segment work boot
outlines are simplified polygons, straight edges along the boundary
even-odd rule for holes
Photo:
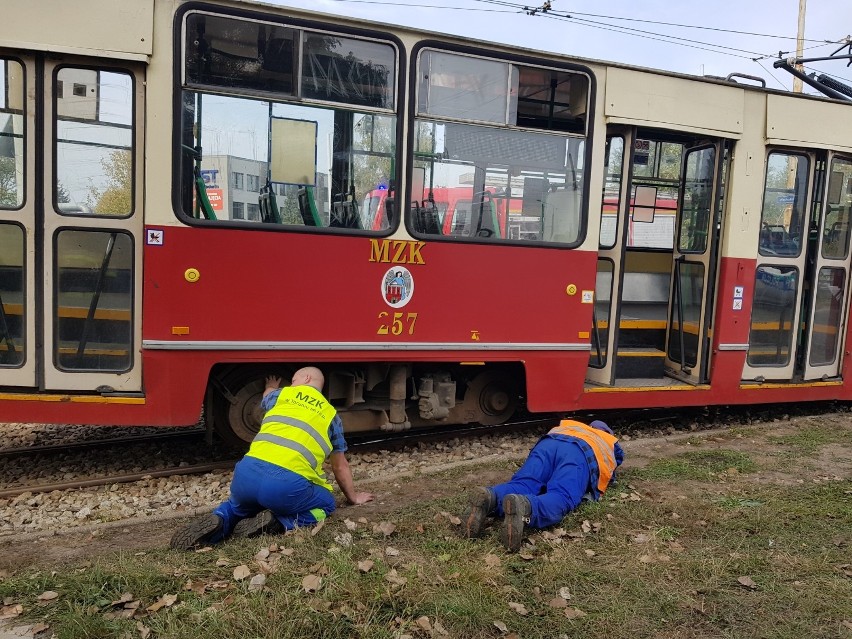
[[[482,487],[477,489],[469,498],[469,504],[462,518],[462,537],[471,538],[479,537],[482,532],[486,518],[492,514],[496,508],[496,496],[490,489]]]
[[[531,505],[528,498],[517,494],[509,494],[503,499],[504,521],[501,530],[501,540],[506,548],[511,552],[516,552],[520,549],[523,538],[524,526],[530,523],[531,509]]]
[[[223,521],[221,517],[213,513],[203,515],[199,516],[190,521],[186,526],[176,531],[173,536],[170,543],[170,548],[178,550],[189,550],[195,546],[203,543],[207,541],[222,530],[223,525]]]
[[[237,537],[252,537],[264,534],[273,534],[283,532],[283,527],[274,515],[270,510],[265,510],[252,517],[243,519],[237,523],[233,531],[233,535]]]

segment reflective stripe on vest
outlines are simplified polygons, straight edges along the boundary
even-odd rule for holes
[[[281,390],[275,404],[266,414],[262,422],[260,432],[255,436],[247,455],[285,468],[316,484],[331,490],[322,468],[324,461],[333,450],[329,436],[329,425],[337,412],[320,392],[308,386],[285,387]]]
[[[604,493],[617,466],[614,453],[614,447],[618,439],[612,435],[573,420],[563,420],[560,424],[549,431],[549,435],[562,435],[576,438],[582,440],[591,447],[598,465],[598,477],[597,488],[600,493]]]

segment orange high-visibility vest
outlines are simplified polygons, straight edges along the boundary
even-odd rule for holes
[[[610,434],[573,420],[562,420],[559,425],[549,431],[548,435],[562,435],[576,438],[585,442],[591,447],[596,459],[599,471],[597,488],[600,493],[604,493],[610,482],[617,465],[614,453],[614,447],[618,439]]]

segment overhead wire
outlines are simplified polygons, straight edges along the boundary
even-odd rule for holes
[[[653,24],[664,26],[671,26],[685,28],[690,28],[737,34],[780,39],[790,39],[795,40],[797,36],[785,36],[727,29],[718,27],[710,27],[702,25],[694,25],[628,17],[614,16],[573,11],[560,11],[551,8],[547,10],[546,14],[562,14],[570,17],[575,15]],[[473,1],[503,6],[523,6],[503,0],[475,0]],[[814,39],[805,39],[806,42],[815,42],[828,43],[827,41]]]
[[[473,0],[477,2],[506,8],[504,9],[491,9],[434,4],[412,3],[402,5],[398,2],[387,0],[331,0],[337,2],[346,2],[354,4],[365,4],[475,11],[491,13],[525,13],[552,19],[572,22],[578,25],[656,41],[665,44],[671,44],[749,60],[756,63],[781,86],[786,88],[782,82],[766,67],[759,61],[783,56],[792,52],[781,51],[765,54],[750,50],[676,36],[664,33],[575,17],[584,16],[681,28],[691,28],[724,33],[789,40],[795,40],[795,36],[785,36],[721,28],[645,19],[578,12],[571,12],[555,10],[546,3],[539,7],[535,7],[505,0]],[[817,43],[803,49],[803,51],[840,43],[840,41],[809,39],[803,41]],[[842,80],[849,81],[839,76],[835,76]]]

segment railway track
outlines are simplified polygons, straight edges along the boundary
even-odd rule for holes
[[[205,435],[205,430],[193,428],[183,432],[157,433],[142,435],[93,440],[45,445],[15,447],[11,448],[0,448],[0,459],[41,454],[61,453],[79,450],[87,450],[113,446],[133,444],[143,444],[170,441],[190,441]]]
[[[421,442],[431,442],[473,437],[491,434],[497,435],[545,428],[553,423],[553,419],[538,419],[509,422],[496,426],[467,425],[456,428],[449,428],[412,431],[408,433],[376,434],[347,437],[350,450],[362,453],[378,451],[393,451]],[[177,466],[148,471],[115,474],[57,482],[20,485],[0,491],[0,499],[10,499],[25,493],[35,494],[56,491],[63,491],[134,482],[153,478],[206,473],[233,468],[240,457],[203,463]],[[96,442],[93,448],[109,444],[161,442],[165,439],[179,439],[180,432],[167,437],[132,437]],[[34,447],[33,453],[68,449],[68,446]],[[14,449],[0,452],[0,457],[4,453],[26,454],[28,449]],[[85,450],[87,442],[81,442],[73,448]]]
[[[511,433],[542,432],[556,424],[557,415],[521,419],[494,426],[470,425],[429,429],[419,429],[401,433],[372,433],[364,435],[354,434],[346,437],[350,451],[359,453],[390,452],[421,443],[464,439],[487,435],[499,435]],[[9,499],[25,493],[40,493],[69,490],[140,481],[146,479],[182,475],[201,474],[233,468],[240,455],[224,459],[194,464],[187,464],[147,471],[115,474],[57,482],[22,485],[0,490],[0,499]],[[705,421],[713,425],[721,421],[719,411],[703,412],[703,418],[695,409],[686,411],[651,410],[623,411],[617,415],[602,415],[618,430],[634,427],[640,423],[658,426],[662,423],[681,425],[689,420]],[[188,439],[204,434],[195,429],[193,433],[172,433],[167,436],[153,436],[131,437],[67,445],[0,450],[0,457],[16,454],[32,454],[50,451],[93,448],[122,443],[152,443],[168,440]],[[802,407],[782,406],[775,409],[763,407],[751,415],[769,419],[779,408],[783,413],[818,412],[837,406],[832,402],[824,405],[810,404],[806,409]],[[749,412],[748,407],[730,407],[729,415],[744,415]],[[589,416],[574,415],[581,420]]]

